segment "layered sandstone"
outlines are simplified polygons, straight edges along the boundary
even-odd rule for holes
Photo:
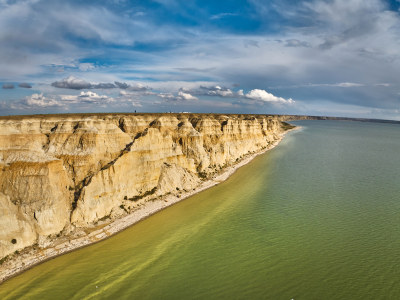
[[[276,117],[266,116],[171,114],[101,114],[97,115],[71,115],[0,118],[0,258],[31,245],[45,246],[48,241],[67,236],[79,229],[92,228],[105,220],[109,222],[137,209],[153,198],[180,191],[189,191],[198,186],[201,181],[229,165],[233,164],[247,154],[257,152],[274,143],[283,131],[282,124]]]

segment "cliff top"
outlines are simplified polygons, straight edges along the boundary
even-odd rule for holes
[[[144,112],[134,113],[112,112],[110,113],[76,113],[52,114],[17,115],[0,116],[0,121],[17,120],[19,121],[31,119],[37,119],[41,120],[46,119],[70,119],[75,120],[87,117],[101,118],[124,117],[149,117],[147,118],[156,117],[154,118],[165,116],[184,117],[191,118],[200,117],[216,118],[218,119],[226,117],[235,117],[241,119],[245,119],[251,117],[277,117],[282,121],[309,120],[332,120],[353,121],[370,122],[387,123],[400,124],[400,121],[396,120],[375,119],[365,118],[340,117],[322,116],[294,115],[264,114],[254,114],[210,113],[148,113]]]
[[[217,118],[226,116],[242,118],[253,117],[251,116],[257,117],[261,116],[266,117],[272,117],[278,115],[268,114],[236,114],[202,113],[67,113],[65,114],[46,114],[24,115],[18,115],[0,116],[0,120],[13,120],[36,119],[43,119],[60,118],[75,119],[85,117],[99,117],[97,118],[106,117],[115,117],[130,116],[128,117],[137,116],[155,117],[168,116],[172,116],[179,117],[177,116],[194,117],[198,116],[207,117],[217,117]]]

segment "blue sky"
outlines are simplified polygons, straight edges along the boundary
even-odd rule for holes
[[[276,0],[187,1],[171,0],[139,1],[117,0],[112,1],[0,0],[0,114],[64,113],[79,112],[156,112],[175,111],[237,113],[280,113],[400,119],[400,2],[384,0]]]

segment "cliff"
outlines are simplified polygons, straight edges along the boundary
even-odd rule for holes
[[[93,228],[128,214],[152,199],[168,194],[192,190],[201,182],[227,166],[235,163],[248,154],[260,151],[275,142],[286,128],[277,117],[264,116],[173,114],[99,114],[95,115],[62,115],[6,117],[0,119],[0,258],[32,245],[44,248],[50,241],[66,236],[80,229]]]

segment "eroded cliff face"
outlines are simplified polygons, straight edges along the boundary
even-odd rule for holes
[[[4,118],[0,120],[0,258],[28,246],[36,244],[43,246],[49,238],[65,235],[79,228],[91,227],[106,218],[113,219],[128,213],[150,199],[181,190],[190,190],[198,186],[199,182],[224,167],[234,163],[245,155],[265,148],[275,141],[283,130],[281,122],[276,117],[260,116],[239,116],[178,114],[150,115],[111,114],[107,115],[67,115],[36,117]]]

